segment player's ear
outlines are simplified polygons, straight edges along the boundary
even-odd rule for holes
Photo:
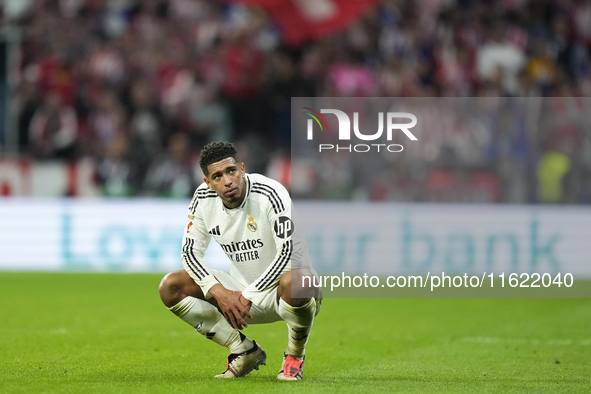
[[[208,178],[206,177],[203,178],[204,181],[207,185],[209,189],[214,190],[210,183]]]

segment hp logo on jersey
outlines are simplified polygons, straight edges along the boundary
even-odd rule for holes
[[[284,216],[280,216],[276,221],[274,227],[275,232],[278,238],[284,239],[289,237],[293,234],[294,227],[293,223],[290,218]]]

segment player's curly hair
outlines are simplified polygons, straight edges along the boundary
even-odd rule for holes
[[[205,176],[209,176],[208,167],[211,164],[225,159],[231,157],[237,162],[239,162],[237,151],[236,147],[232,143],[224,141],[214,141],[216,142],[211,142],[205,145],[201,151],[199,162],[201,168]]]

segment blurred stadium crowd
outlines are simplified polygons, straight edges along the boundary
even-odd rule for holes
[[[428,155],[412,155],[413,161],[394,161],[375,178],[345,171],[347,162],[335,155],[330,166],[309,165],[298,197],[443,202],[573,203],[591,203],[591,101],[585,97],[591,96],[591,0],[383,0],[345,29],[297,47],[284,45],[280,31],[263,9],[234,2],[202,0],[4,0],[2,23],[22,27],[21,76],[18,89],[18,123],[20,155],[38,160],[73,160],[89,156],[96,161],[96,178],[105,196],[191,196],[200,173],[196,165],[196,154],[207,141],[223,139],[238,141],[250,172],[263,172],[279,178],[289,173],[290,163],[290,98],[326,96],[450,97],[469,96],[561,97],[550,110],[562,121],[542,130],[527,129],[514,122],[465,129],[431,140]]]

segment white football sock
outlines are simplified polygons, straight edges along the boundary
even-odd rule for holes
[[[254,346],[253,342],[231,326],[217,308],[206,301],[188,296],[175,305],[168,309],[184,321],[192,326],[198,332],[207,338],[229,349],[231,353],[239,354],[248,351]]]
[[[288,345],[285,351],[288,354],[297,357],[302,357],[305,353],[305,348],[312,326],[316,311],[316,300],[313,298],[306,304],[300,307],[294,307],[289,305],[280,297],[279,304],[279,315],[286,323],[288,327]]]

